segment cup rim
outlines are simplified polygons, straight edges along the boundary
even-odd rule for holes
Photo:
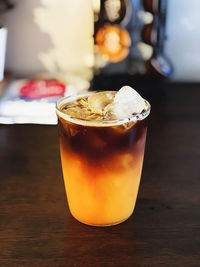
[[[87,93],[79,94],[77,93],[59,98],[56,104],[56,112],[57,116],[62,118],[67,121],[72,123],[85,126],[100,127],[104,127],[122,125],[131,122],[135,122],[144,120],[150,114],[151,106],[149,102],[145,99],[144,100],[148,108],[141,113],[137,114],[135,114],[131,117],[126,118],[122,119],[118,119],[108,121],[96,120],[94,121],[85,119],[81,119],[73,118],[66,114],[60,110],[61,104],[61,103],[65,104],[71,101],[73,101],[80,97],[84,97],[99,92],[97,91],[92,91]]]

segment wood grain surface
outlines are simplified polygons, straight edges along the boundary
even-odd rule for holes
[[[170,84],[166,83],[143,90],[143,95],[147,95],[152,105],[152,110],[149,124],[146,150],[141,183],[135,211],[132,217],[120,225],[104,228],[86,226],[73,219],[68,210],[62,176],[60,161],[57,130],[56,126],[22,125],[0,125],[0,266],[70,266],[151,267],[196,267],[200,266],[200,123],[200,84]]]

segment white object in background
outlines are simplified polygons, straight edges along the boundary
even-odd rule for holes
[[[4,76],[4,67],[5,61],[6,47],[7,33],[7,29],[5,28],[1,28],[0,26],[0,83],[3,80]]]
[[[94,27],[93,8],[92,0],[81,0],[77,1],[71,0],[59,0],[55,1],[49,0],[40,0],[42,6],[35,8],[34,13],[35,22],[43,32],[48,34],[52,42],[52,48],[39,53],[39,58],[47,70],[51,73],[56,74],[61,74],[60,78],[65,80],[69,83],[73,83],[74,77],[75,76],[81,77],[86,80],[90,80],[92,77],[92,68],[94,63],[93,48],[94,45],[93,38]]]
[[[200,18],[199,14],[200,6],[200,0],[168,0],[167,13],[167,17],[166,32],[167,38],[165,42],[165,53],[173,64],[174,71],[171,77],[174,80],[200,81],[200,36],[199,32],[200,26]]]
[[[40,5],[40,0],[14,0],[15,8],[7,12],[0,14],[0,23],[4,25],[8,29],[7,48],[7,53],[6,57],[5,68],[9,70],[14,76],[19,77],[28,77],[33,75],[36,73],[45,71],[45,69],[38,57],[39,53],[48,49],[52,46],[51,41],[47,34],[42,33],[34,21],[33,10]]]
[[[0,99],[0,124],[16,124],[14,123],[22,124],[26,123],[43,124],[47,124],[52,125],[57,124],[57,117],[55,111],[56,102],[59,97],[56,97],[28,100],[20,98],[19,93],[20,89],[28,80],[14,80],[9,83],[3,95]]]
[[[8,28],[7,53],[5,68],[9,69],[15,77],[31,77],[39,72],[43,72],[48,71],[52,73],[63,71],[63,77],[67,79],[65,76],[66,73],[76,73],[80,80],[80,75],[90,76],[92,73],[91,68],[93,64],[93,35],[94,29],[93,7],[92,0],[14,0],[15,8],[1,15],[0,22]],[[76,78],[72,77],[73,83]]]

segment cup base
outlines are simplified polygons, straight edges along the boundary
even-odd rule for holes
[[[80,221],[80,220],[76,218],[72,215],[73,217],[74,218],[79,222],[85,225],[96,227],[105,227],[114,226],[122,223],[129,219],[132,215],[131,213],[131,215],[124,219],[116,222],[105,224],[95,224],[94,222],[94,224],[82,221]]]

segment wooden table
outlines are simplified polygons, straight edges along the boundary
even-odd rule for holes
[[[127,221],[117,226],[104,228],[90,227],[82,224],[73,219],[67,207],[66,199],[60,164],[57,130],[56,126],[22,125],[0,125],[0,266],[85,266],[154,267],[167,266],[171,267],[200,266],[200,103],[200,85],[164,84],[143,92],[149,96],[152,105],[152,110],[149,125],[147,143],[141,185],[134,215]],[[159,97],[155,97],[156,93],[160,93]]]

